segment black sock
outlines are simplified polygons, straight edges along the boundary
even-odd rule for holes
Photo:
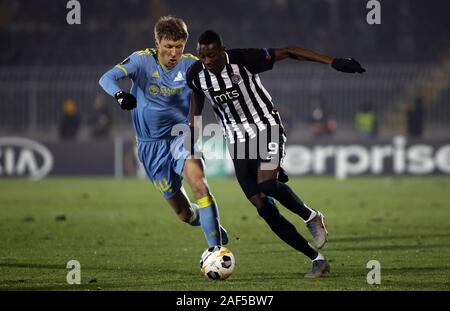
[[[266,197],[265,200],[264,198],[265,203],[263,207],[258,209],[258,213],[268,224],[274,233],[286,243],[295,249],[303,253],[312,260],[318,256],[318,252],[311,247],[305,239],[301,236],[293,225],[286,219],[280,214],[272,199]]]
[[[267,195],[272,197],[279,201],[280,203],[294,213],[298,214],[304,221],[308,220],[311,214],[311,210],[307,207],[305,205],[301,199],[293,192],[289,186],[276,180],[270,180],[258,184],[260,190]]]

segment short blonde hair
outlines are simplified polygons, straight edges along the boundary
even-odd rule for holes
[[[159,19],[155,25],[154,30],[155,40],[159,42],[163,39],[167,39],[175,41],[182,40],[187,41],[189,35],[188,32],[186,23],[182,19],[177,17],[173,15],[167,15],[169,16],[164,16]]]

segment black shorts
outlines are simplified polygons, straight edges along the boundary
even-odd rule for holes
[[[228,143],[228,149],[234,165],[236,177],[241,187],[247,198],[249,198],[260,192],[258,188],[257,175],[259,167],[263,169],[273,170],[280,167],[278,178],[279,182],[288,182],[288,177],[284,171],[280,166],[283,160],[285,153],[285,143],[286,139],[283,131],[279,131],[276,136],[271,136],[270,127],[268,131],[260,131],[254,138],[250,138],[246,133],[245,141],[241,142],[235,135],[235,144]]]

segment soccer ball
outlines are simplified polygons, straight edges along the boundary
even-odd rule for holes
[[[234,256],[231,251],[227,248],[223,246],[213,246],[204,251],[201,257],[200,262],[200,267],[201,271],[208,279],[213,280],[224,280],[228,278],[233,272],[235,267],[235,260]]]

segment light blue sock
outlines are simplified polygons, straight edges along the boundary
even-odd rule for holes
[[[197,201],[199,208],[200,224],[204,233],[204,234],[209,246],[222,245],[229,241],[226,235],[226,231],[220,226],[218,209],[214,199],[212,196],[207,196]]]

